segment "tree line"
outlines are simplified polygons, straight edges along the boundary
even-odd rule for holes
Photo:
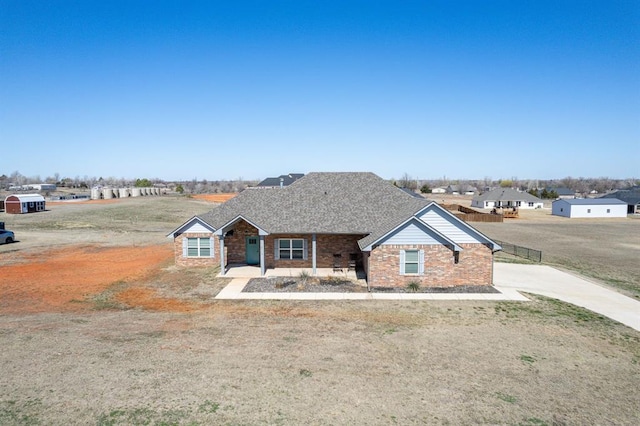
[[[516,177],[495,179],[486,176],[482,179],[451,179],[446,177],[435,179],[421,179],[415,178],[406,173],[399,179],[390,179],[395,185],[424,193],[429,193],[435,188],[456,185],[463,187],[473,187],[482,192],[498,187],[511,188],[538,194],[541,198],[552,198],[551,190],[557,188],[567,188],[579,194],[604,193],[619,189],[624,189],[640,185],[640,180],[634,178],[620,179],[615,179],[607,177],[589,178],[580,177],[576,178],[570,177],[559,179],[520,179]],[[96,186],[117,188],[126,187],[164,187],[178,192],[191,194],[210,193],[223,193],[240,192],[248,187],[257,185],[258,181],[254,180],[246,180],[241,177],[230,180],[211,180],[194,178],[190,180],[178,181],[169,181],[158,178],[140,178],[130,179],[110,177],[92,177],[88,176],[62,177],[58,172],[43,179],[40,175],[30,176],[25,176],[15,170],[11,175],[0,174],[0,189],[7,189],[11,186],[16,186],[41,183],[51,183],[64,188],[73,188],[81,190],[88,190]]]

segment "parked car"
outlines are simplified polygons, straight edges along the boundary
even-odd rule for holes
[[[7,230],[4,229],[0,230],[0,244],[8,244],[14,242],[15,238],[14,232]]]

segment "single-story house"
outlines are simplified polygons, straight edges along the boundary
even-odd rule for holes
[[[463,285],[491,285],[493,281],[493,254],[502,247],[431,200],[412,196],[372,173],[309,173],[288,186],[268,189],[249,189],[205,214],[194,216],[167,235],[174,240],[176,264],[184,266],[220,265],[222,275],[234,264],[256,265],[263,276],[268,268],[306,268],[315,276],[318,268],[347,268],[355,266],[365,272],[369,286],[405,286],[414,280],[424,286],[443,287]]]
[[[297,180],[304,176],[304,174],[298,173],[291,173],[286,175],[282,175],[278,177],[270,177],[266,178],[258,183],[255,187],[264,188],[272,188],[288,186]]]
[[[543,207],[543,200],[528,193],[515,190],[511,188],[498,188],[476,196],[472,200],[471,207],[482,208],[511,208],[534,209]]]
[[[447,194],[458,195],[473,195],[477,192],[477,188],[473,187],[474,186],[463,184],[459,184],[461,185],[449,185],[445,190]]]
[[[566,187],[547,187],[546,189],[549,193],[554,191],[557,195],[559,199],[569,199],[576,198],[576,191],[570,189]]]
[[[29,213],[36,212],[45,211],[45,200],[43,196],[39,194],[15,194],[5,197],[5,212],[13,214]]]
[[[437,187],[432,189],[432,194],[443,194],[447,192],[445,187]]]
[[[619,199],[627,204],[627,214],[640,214],[640,186],[637,186],[626,189],[617,190],[613,192],[604,195],[600,198]]]
[[[559,199],[552,202],[552,215],[562,216],[570,218],[623,218],[627,216],[627,203],[614,198],[610,199],[597,198],[599,199]]]

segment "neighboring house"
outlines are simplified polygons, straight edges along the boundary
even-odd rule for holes
[[[446,190],[447,189],[442,187],[432,188],[432,194],[443,194],[447,192]]]
[[[220,264],[222,273],[235,264],[259,265],[262,276],[270,268],[305,268],[315,275],[318,268],[346,268],[352,260],[365,272],[369,286],[405,286],[414,280],[424,286],[491,285],[493,280],[493,253],[502,248],[481,233],[432,201],[413,197],[372,173],[310,173],[289,186],[281,189],[248,190],[208,212],[190,219],[167,236],[174,239],[176,264],[184,266],[213,265]]]
[[[636,186],[628,189],[617,190],[613,192],[604,195],[600,198],[619,199],[627,204],[627,214],[640,214],[640,186]]]
[[[474,197],[472,200],[471,207],[482,208],[517,208],[528,209],[543,208],[543,200],[526,192],[522,192],[509,188],[498,188]]]
[[[14,194],[6,197],[5,202],[5,209],[6,213],[15,214],[30,213],[34,212],[45,211],[45,200],[43,196],[39,194]]]
[[[598,199],[561,199],[553,201],[552,206],[552,214],[572,218],[623,218],[627,216],[627,204],[620,200],[613,198],[600,198]]]
[[[454,195],[473,195],[477,192],[477,188],[476,188],[470,185],[462,184],[460,185],[449,185],[445,190],[446,193]]]
[[[559,187],[555,188],[546,188],[547,192],[552,192],[552,191],[556,193],[559,199],[569,199],[576,198],[576,192],[568,188],[564,187]]]
[[[296,181],[304,176],[304,174],[296,173],[291,173],[286,175],[282,175],[278,177],[270,177],[263,180],[256,185],[256,187],[263,188],[273,188],[284,187],[289,185]]]

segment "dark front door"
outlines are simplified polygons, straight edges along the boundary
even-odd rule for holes
[[[246,263],[249,265],[256,265],[260,263],[259,252],[259,237],[255,236],[247,236],[246,239]]]

